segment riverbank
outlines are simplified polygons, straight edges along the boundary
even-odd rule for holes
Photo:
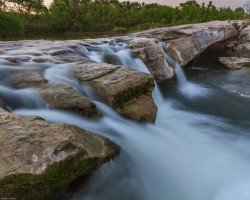
[[[89,174],[93,172],[104,163],[118,154],[117,148],[108,141],[113,141],[122,148],[122,155],[128,154],[137,168],[144,164],[139,159],[144,157],[137,150],[141,140],[145,141],[137,134],[144,134],[148,141],[153,141],[154,148],[164,148],[165,144],[158,138],[154,138],[153,134],[160,134],[165,143],[171,141],[170,137],[165,138],[161,126],[165,126],[165,122],[158,127],[160,116],[172,108],[168,106],[160,92],[155,80],[164,84],[175,75],[180,76],[181,68],[178,63],[169,58],[169,54],[184,66],[191,61],[210,46],[219,42],[233,42],[227,39],[237,38],[243,22],[220,22],[219,21],[201,24],[185,25],[175,27],[154,29],[122,37],[94,39],[90,40],[52,41],[42,40],[34,41],[0,42],[2,51],[0,62],[0,89],[1,99],[0,103],[1,111],[1,143],[3,143],[0,157],[1,167],[1,182],[4,186],[0,196],[9,195],[26,199],[38,196],[42,199],[50,199],[62,188],[79,176]],[[177,96],[184,99],[181,103],[193,105],[192,99],[202,98],[214,91],[188,82],[182,74],[175,92]],[[150,148],[151,142],[148,142],[142,152],[147,152],[146,157],[152,153]],[[24,196],[33,187],[39,188],[40,193],[33,191],[34,196]],[[25,190],[20,191],[10,187],[14,185],[17,189],[23,183]],[[237,119],[242,119],[244,127],[249,125],[240,114]],[[164,162],[157,160],[160,166],[165,166]],[[26,115],[33,115],[41,117],[26,117]],[[241,104],[245,104],[248,100],[243,99]],[[138,152],[139,156],[134,157],[134,152]],[[249,117],[247,110],[243,116]],[[154,177],[150,176],[152,180],[159,181]],[[101,138],[92,133],[101,134]],[[157,113],[156,104],[160,108]],[[222,116],[230,120],[230,116]],[[158,155],[162,151],[155,151]],[[227,112],[221,108],[222,113]],[[75,125],[70,126],[61,123]],[[15,114],[24,115],[20,117]],[[106,136],[109,140],[102,138]],[[214,94],[216,98],[217,90]],[[152,157],[157,158],[157,154]]]
[[[104,1],[52,1],[51,5],[47,7],[41,2],[12,3],[10,0],[6,0],[0,4],[0,38],[11,39],[37,39],[42,37],[48,38],[65,38],[69,34],[73,37],[77,35],[84,38],[88,32],[93,33],[92,38],[103,32],[115,34],[126,34],[132,31],[136,31],[165,26],[174,26],[182,24],[189,24],[205,22],[216,20],[235,20],[244,19],[246,15],[243,8],[237,8],[233,10],[229,8],[218,8],[213,5],[212,1],[207,4],[200,4],[195,1],[188,1],[179,5],[178,7],[173,7],[157,4],[148,4],[136,2],[123,2],[110,0]]]

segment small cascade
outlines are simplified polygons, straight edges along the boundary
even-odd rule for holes
[[[178,82],[178,88],[179,92],[183,94],[187,97],[192,98],[197,97],[204,96],[208,95],[209,91],[205,88],[199,85],[188,81],[182,68],[179,63],[172,58],[169,54],[165,53],[165,58],[170,65],[174,67],[176,75]]]
[[[31,89],[20,89],[18,90],[3,86],[0,86],[0,95],[2,102],[3,100],[2,104],[9,110],[11,110],[23,108],[35,109],[40,108],[44,108],[47,106],[46,105],[42,100],[39,95],[35,90]]]
[[[93,90],[87,86],[79,84],[70,74],[71,64],[54,64],[46,69],[44,73],[46,79],[53,83],[66,83],[90,98],[102,112],[103,116],[99,119],[87,119],[74,113],[49,109],[40,100],[39,96],[31,89],[17,90],[1,85],[0,90],[0,95],[6,105],[10,107],[13,113],[24,115],[38,115],[49,121],[75,125],[110,139],[121,147],[121,156],[115,160],[101,167],[90,179],[87,186],[70,200],[165,200],[250,200],[250,174],[249,147],[250,139],[244,136],[249,133],[249,129],[242,129],[236,124],[231,124],[215,115],[207,115],[204,110],[196,112],[183,104],[182,110],[177,109],[182,102],[180,98],[185,98],[186,103],[193,102],[197,106],[202,99],[188,99],[186,94],[201,94],[206,95],[202,102],[207,108],[213,101],[216,105],[220,99],[224,104],[223,97],[209,96],[205,89],[193,83],[188,82],[179,64],[166,54],[166,60],[175,68],[180,91],[185,93],[185,95],[170,99],[164,100],[157,85],[154,91],[154,95],[158,108],[158,114],[155,124],[141,124],[124,119],[111,108],[100,100]],[[113,45],[105,44],[80,46],[74,50],[82,56],[88,57],[98,62],[118,63],[147,73],[147,69],[142,61],[133,57],[131,52],[124,43],[117,43]],[[249,120],[250,112],[243,113],[244,108],[239,108],[238,112]],[[235,114],[234,123],[240,121]]]
[[[79,47],[75,50],[82,54],[94,61],[102,63],[106,63],[125,66],[130,67],[138,71],[144,72],[149,74],[149,70],[147,68],[141,60],[133,57],[132,52],[128,47],[126,43],[120,42],[113,45],[109,44],[105,43],[106,44],[91,45],[83,46],[79,45]]]
[[[179,63],[172,58],[169,54],[165,53],[165,58],[170,65],[174,67],[177,79],[178,79],[178,83],[179,87],[183,87],[187,85],[187,80],[185,75],[182,69],[182,68]]]

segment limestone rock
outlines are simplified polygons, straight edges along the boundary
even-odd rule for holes
[[[235,28],[235,23],[229,23],[226,21],[214,21],[212,22],[196,24],[183,25],[172,27],[153,29],[133,34],[133,36],[138,37],[156,38],[161,40],[166,43],[167,51],[183,66],[187,64],[190,61],[197,55],[205,50],[209,46],[213,44],[218,42],[223,41],[237,35],[238,31]]]
[[[7,83],[13,87],[21,89],[21,88],[34,87],[47,83],[47,81],[44,77],[43,75],[45,68],[41,66],[41,67],[39,65],[35,66],[23,67],[9,67],[9,68],[4,70],[3,74],[7,77],[8,81]]]
[[[242,30],[240,33],[239,40],[240,38],[240,41],[244,43],[245,42],[250,42],[250,26],[249,25],[245,25],[247,26],[243,29]]]
[[[197,55],[199,54],[199,51],[193,37],[184,37],[182,38],[176,39],[172,41],[167,44],[167,48],[170,55],[179,61],[180,65],[183,66],[187,64],[190,61]]]
[[[27,200],[32,199],[51,199],[59,189],[70,183],[76,178],[82,175],[87,174],[95,170],[102,164],[117,154],[117,149],[107,140],[74,126],[62,124],[49,123],[38,117],[29,117],[17,116],[0,109],[0,127],[1,131],[0,138],[0,197],[10,197]]]
[[[154,80],[152,76],[129,68],[115,65],[108,64],[92,63],[86,63],[80,65],[73,68],[73,73],[76,79],[77,79],[81,82],[90,86],[107,101],[110,106],[117,110],[118,109],[131,104],[125,104],[135,98],[145,95],[151,97],[154,86]],[[137,113],[137,115],[142,115],[139,117],[133,118],[134,114],[128,114],[128,111],[125,115],[132,119],[150,119],[144,114],[152,112],[152,116],[150,121],[154,121],[156,112],[156,109],[151,110],[155,105],[152,99],[148,98],[147,100],[147,104],[152,104],[143,109],[147,110],[142,113]],[[144,103],[141,100],[140,103]]]
[[[91,117],[95,117],[100,116],[100,112],[97,109],[94,103],[89,99],[81,94],[77,91],[71,87],[63,84],[48,84],[46,79],[43,77],[44,70],[43,68],[35,67],[12,67],[4,71],[5,75],[8,79],[9,83],[8,84],[18,89],[23,88],[28,88],[32,87],[39,91],[39,93],[45,102],[56,109],[60,109],[78,112],[80,114],[84,116]]]
[[[156,117],[157,109],[156,105],[152,103],[152,98],[151,96],[143,95],[129,101],[122,106],[124,107],[118,108],[117,109],[118,113],[119,113],[128,118],[131,118],[137,120],[135,121],[150,122],[154,122],[154,121]]]
[[[219,61],[228,68],[231,69],[241,69],[241,67],[248,66],[250,66],[250,58],[246,58],[234,57],[221,57],[220,56]]]
[[[154,41],[149,39],[143,38],[135,38],[135,39],[129,42],[129,46],[132,50],[133,53],[138,57],[143,60],[145,64],[148,68],[150,72],[158,82],[164,81],[173,77],[174,75],[174,69],[168,65],[168,64],[165,59],[163,48],[158,44]]]
[[[60,109],[72,111],[79,113],[84,116],[91,117],[93,117],[100,116],[100,112],[97,109],[95,105],[91,100],[69,86],[61,84],[47,84],[37,88],[40,94],[44,101],[53,107],[57,109]]]

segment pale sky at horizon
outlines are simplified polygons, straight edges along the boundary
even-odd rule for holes
[[[246,1],[247,0],[213,0],[213,4],[218,7],[229,7],[233,8],[233,9],[238,7],[242,7]],[[181,3],[186,2],[186,0],[135,0],[136,1],[139,2],[152,3],[156,3],[166,5],[173,6],[177,6]],[[210,0],[195,0],[199,3],[205,2],[206,5]],[[45,4],[47,5],[53,0],[44,0]],[[130,0],[133,1],[134,0]]]

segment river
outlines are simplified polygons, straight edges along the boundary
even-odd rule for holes
[[[224,70],[217,61],[219,55],[206,53],[198,57],[186,70],[187,78],[178,65],[174,62],[178,79],[157,85],[153,93],[154,99],[158,107],[158,112],[155,124],[137,123],[123,118],[98,98],[94,91],[87,87],[78,83],[71,77],[69,70],[71,65],[63,55],[58,63],[47,62],[38,64],[33,58],[45,51],[50,52],[63,49],[72,49],[72,60],[79,56],[86,56],[98,62],[106,62],[124,65],[148,73],[147,69],[141,60],[134,58],[125,44],[120,42],[88,45],[81,44],[77,41],[60,42],[38,41],[24,41],[20,42],[2,42],[1,47],[2,57],[0,61],[0,95],[10,111],[22,115],[38,115],[49,121],[63,123],[73,124],[108,138],[120,146],[121,150],[120,156],[104,165],[94,173],[74,192],[66,192],[60,195],[57,199],[78,200],[213,200],[250,200],[250,146],[250,111],[249,107],[250,99],[250,67],[237,71]],[[52,110],[44,104],[34,89],[26,89],[18,90],[11,88],[11,82],[15,77],[11,77],[11,71],[19,67],[30,67],[39,66],[43,71],[48,82],[67,83],[93,100],[105,116],[97,120],[86,119],[73,113],[56,110]],[[16,56],[22,61],[14,63],[2,58]]]

